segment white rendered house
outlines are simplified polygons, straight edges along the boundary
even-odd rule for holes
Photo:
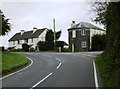
[[[21,32],[17,33],[11,38],[9,40],[9,47],[12,47],[16,49],[22,49],[22,44],[25,43],[26,43],[32,47],[37,50],[37,43],[40,41],[45,41],[45,37],[48,30],[47,28],[39,29],[38,30],[35,26],[33,29],[34,30],[29,31],[21,30]]]

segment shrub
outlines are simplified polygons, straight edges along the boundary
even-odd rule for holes
[[[29,45],[25,43],[23,44],[22,45],[22,49],[27,52],[29,51]]]
[[[105,49],[106,42],[105,35],[105,34],[102,35],[98,34],[96,36],[95,34],[92,38],[92,50],[95,51],[100,51]]]
[[[35,50],[32,46],[29,51],[32,52],[36,51]]]
[[[46,42],[40,41],[37,43],[37,45],[39,49],[39,51],[46,51],[50,48],[48,48],[48,44]]]

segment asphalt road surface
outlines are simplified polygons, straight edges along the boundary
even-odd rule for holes
[[[80,52],[78,53],[18,53],[16,54],[20,54],[31,59],[34,62],[29,67],[25,69],[10,76],[3,79],[2,80],[2,87],[24,87],[33,89],[39,87],[95,87],[94,71],[93,64],[93,60],[95,59],[96,55],[100,54],[102,52]]]

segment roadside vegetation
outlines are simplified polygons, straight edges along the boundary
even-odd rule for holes
[[[119,84],[119,80],[118,69],[114,68],[116,69],[113,70],[114,63],[110,63],[110,61],[105,60],[109,58],[109,59],[111,58],[107,57],[105,53],[103,53],[99,55],[96,60],[96,63],[99,69],[100,74],[102,79],[103,86],[105,87],[118,87]],[[119,88],[115,88],[117,89]]]
[[[92,39],[92,51],[101,51],[105,50],[106,41],[105,36],[107,35],[104,34],[100,35],[102,34],[97,34],[93,36]]]
[[[22,68],[23,67],[27,64],[28,64],[28,59],[25,57],[21,55],[17,54],[15,54],[7,52],[2,52],[2,76],[6,75],[12,72],[17,71],[17,70]],[[1,63],[0,62],[0,64],[1,64]]]
[[[119,10],[120,6],[120,1],[118,2],[95,2],[93,6],[94,7],[93,9],[97,15],[94,21],[104,25],[104,26],[106,30],[106,46],[105,50],[102,54],[98,56],[96,60],[96,64],[98,65],[98,70],[99,68],[101,79],[102,77],[102,82],[105,88],[106,87],[112,87],[116,89],[120,89],[120,13],[119,15],[120,9]]]

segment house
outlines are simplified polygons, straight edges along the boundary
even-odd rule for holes
[[[81,22],[77,24],[75,24],[75,21],[72,21],[71,28],[68,29],[68,34],[69,46],[69,50],[72,52],[87,51],[91,50],[92,40],[92,36],[96,34],[104,34],[107,32],[105,30],[93,25],[90,23],[85,22]]]
[[[9,47],[12,47],[16,49],[22,49],[22,44],[25,43],[26,43],[32,47],[37,50],[37,43],[40,41],[45,41],[45,37],[48,29],[46,28],[40,29],[36,29],[38,28],[34,27],[33,30],[29,31],[21,30],[21,32],[17,33],[11,38],[9,40]]]

